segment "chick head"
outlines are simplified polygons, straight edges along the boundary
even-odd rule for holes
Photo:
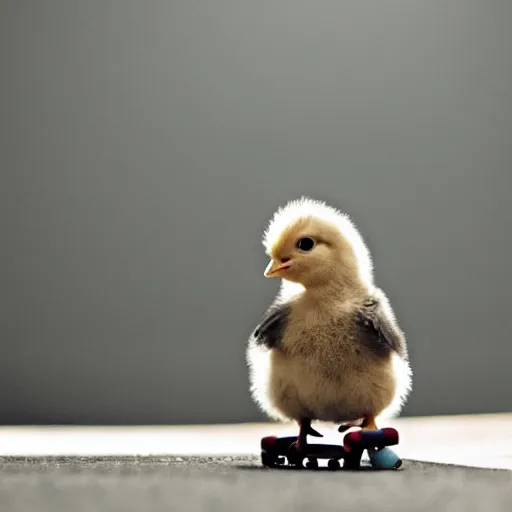
[[[270,222],[265,232],[263,241],[267,254],[272,258],[264,273],[266,277],[280,277],[285,280],[300,284],[306,288],[321,286],[332,282],[372,284],[372,264],[369,252],[361,236],[348,216],[322,202],[303,197],[290,202],[276,212]]]

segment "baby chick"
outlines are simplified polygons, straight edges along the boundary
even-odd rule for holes
[[[279,420],[295,420],[299,426],[297,449],[304,449],[308,435],[323,437],[311,427],[311,421],[317,421],[340,424],[340,432],[358,424],[364,429],[377,429],[376,419],[395,416],[399,413],[411,389],[412,379],[405,336],[397,323],[394,313],[384,292],[373,284],[372,260],[365,242],[349,217],[323,202],[302,198],[289,203],[275,213],[264,234],[263,244],[271,260],[264,274],[267,278],[280,277],[282,281],[278,295],[249,339],[247,358],[253,399],[269,417]]]

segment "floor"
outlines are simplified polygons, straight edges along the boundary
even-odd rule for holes
[[[426,510],[461,511],[511,511],[512,505],[512,415],[401,419],[391,423],[401,432],[401,442],[397,450],[405,460],[403,468],[397,471],[328,472],[262,468],[258,456],[260,437],[273,433],[284,435],[295,432],[293,427],[263,424],[197,427],[29,428],[0,428],[0,508],[2,512],[33,511],[67,511],[80,512],[169,510],[190,511],[298,511],[325,510],[414,512]],[[328,441],[339,439],[339,435],[320,426]]]
[[[168,427],[0,427],[0,455],[38,456],[43,455],[78,455],[91,456],[114,455],[258,455],[260,438],[267,435],[296,435],[296,427],[292,425],[268,424],[257,424]],[[396,450],[404,458],[435,462],[491,468],[512,469],[512,414],[449,416],[422,418],[400,418],[385,425],[397,427],[400,433],[400,443]],[[318,429],[325,435],[324,441],[338,443],[341,439],[335,428],[319,425]]]
[[[403,470],[393,471],[330,472],[326,471],[274,470],[261,468],[257,457],[208,457],[78,458],[57,458],[0,459],[0,511],[7,512],[37,511],[42,512],[71,511],[75,512],[132,511],[177,511],[190,512],[203,511],[236,512],[287,511],[379,511],[406,512],[440,510],[447,512],[455,511],[510,512],[512,505],[512,472],[505,470],[492,470],[439,465],[407,461]]]

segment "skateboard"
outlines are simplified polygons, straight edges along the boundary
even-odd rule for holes
[[[319,467],[318,461],[322,459],[327,460],[327,468],[332,471],[340,469],[361,469],[361,459],[366,449],[373,469],[399,469],[402,465],[402,461],[389,446],[397,445],[399,441],[399,434],[394,428],[385,428],[377,430],[361,430],[349,432],[344,436],[343,445],[323,444],[308,444],[303,451],[297,449],[297,436],[284,437],[268,436],[261,439],[261,461],[264,466],[273,468],[288,467],[315,469]],[[342,466],[339,461],[343,461]]]

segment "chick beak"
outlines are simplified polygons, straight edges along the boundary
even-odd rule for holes
[[[276,277],[277,273],[284,270],[288,269],[290,266],[290,261],[287,261],[284,263],[278,260],[273,259],[269,263],[265,270],[264,275],[266,278]]]

